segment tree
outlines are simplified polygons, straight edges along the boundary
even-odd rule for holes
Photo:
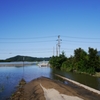
[[[52,56],[49,62],[51,66],[51,67],[60,69],[62,65],[63,62],[66,61],[67,58],[66,57],[64,52],[61,52],[63,53],[58,56]]]
[[[86,66],[87,68],[87,54],[83,49],[79,48],[79,49],[74,50],[74,56],[75,60],[74,65],[76,70],[83,70],[83,72]]]
[[[78,61],[86,59],[87,54],[83,49],[79,48],[79,49],[74,50],[75,61],[77,62]]]
[[[93,75],[93,73],[94,75],[96,71],[100,71],[100,58],[97,54],[97,49],[89,48],[88,53],[83,50],[84,49],[79,48],[75,50],[74,51],[74,56],[69,57],[71,58],[66,58],[66,57],[64,52],[61,52],[63,53],[59,55],[59,58],[58,56],[54,56],[50,59],[50,63],[53,68],[58,68],[62,70],[69,71],[75,71],[88,73]]]
[[[89,47],[88,54],[89,52],[88,57],[89,57],[88,66],[91,67],[96,70],[97,69],[100,67],[99,55],[98,57],[97,53],[97,49],[94,49]]]
[[[61,71],[62,70],[64,70],[70,72],[68,71],[73,71],[74,61],[74,57],[70,56],[72,57],[66,59],[66,61],[62,63]]]

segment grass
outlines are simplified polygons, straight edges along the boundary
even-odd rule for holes
[[[97,77],[100,77],[100,72],[96,72],[97,73],[93,76]]]

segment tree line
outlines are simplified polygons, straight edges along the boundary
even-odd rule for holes
[[[88,51],[88,53],[81,48],[79,48],[75,50],[74,51],[74,55],[69,57],[69,58],[65,56],[65,53],[63,52],[58,56],[52,56],[49,62],[52,68],[55,68],[60,69],[66,71],[72,71],[72,72],[74,71],[82,73],[83,71],[83,73],[87,73],[92,75],[96,73],[96,72],[100,72],[100,56],[96,54],[98,53],[97,49],[91,48],[89,46]]]

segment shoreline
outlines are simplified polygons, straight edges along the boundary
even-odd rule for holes
[[[90,87],[82,84],[80,83],[67,78],[57,74],[54,75],[57,76],[72,83],[84,88],[92,92],[96,93],[100,95],[100,91]]]
[[[94,75],[92,76],[100,78],[100,72],[95,72],[97,73]]]

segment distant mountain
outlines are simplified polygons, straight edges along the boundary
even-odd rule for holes
[[[100,51],[98,51],[97,55],[99,55],[100,57]]]
[[[39,58],[35,57],[25,56],[17,55],[17,56],[9,58],[8,58],[5,60],[0,60],[4,62],[6,62],[4,61],[9,62],[20,61],[24,61],[22,60],[27,61],[41,61],[46,60],[44,61],[49,61],[50,57],[46,57],[42,58],[43,57]]]

